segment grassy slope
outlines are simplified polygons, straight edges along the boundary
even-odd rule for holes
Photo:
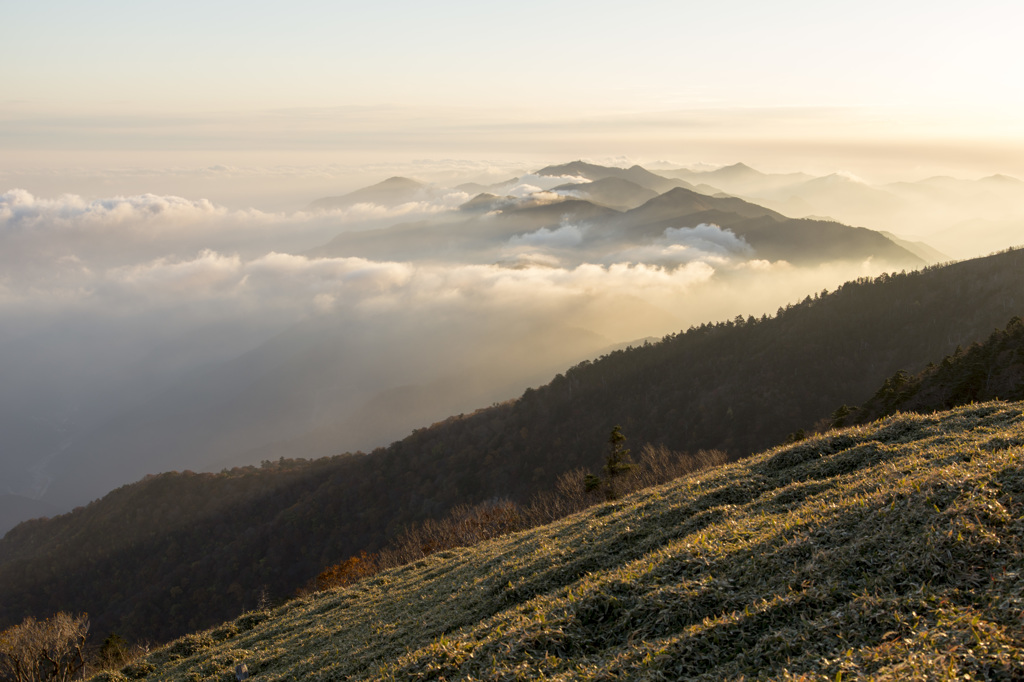
[[[149,680],[233,679],[234,664],[244,661],[257,679],[717,679],[750,676],[817,679],[862,676],[898,679],[938,679],[970,673],[974,678],[1019,679],[1024,675],[1024,598],[1022,541],[1024,537],[1024,403],[988,403],[925,416],[899,415],[868,425],[829,433],[605,504],[547,526],[461,550],[442,553],[344,589],[297,600],[271,612],[250,613],[220,628],[181,639],[125,672],[148,673]]]

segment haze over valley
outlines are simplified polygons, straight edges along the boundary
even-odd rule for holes
[[[76,506],[146,474],[175,469],[213,470],[287,456],[314,457],[384,446],[422,425],[514,397],[581,360],[710,320],[773,314],[777,308],[850,279],[921,266],[945,256],[923,244],[891,239],[878,232],[818,219],[796,220],[708,184],[644,170],[572,161],[497,181],[471,172],[445,185],[396,176],[344,194],[310,199],[301,211],[233,210],[207,200],[146,194],[93,199],[72,195],[40,198],[23,189],[2,194],[3,316],[4,492],[44,503],[49,511]]]

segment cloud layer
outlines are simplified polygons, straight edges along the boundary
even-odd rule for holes
[[[440,213],[466,199],[465,193],[442,193],[433,200],[385,208],[367,203],[328,213],[272,214],[254,210],[232,211],[207,201],[152,194],[94,200],[68,195],[53,199],[38,198],[22,189],[0,194],[0,306],[40,310],[84,306],[101,313],[191,304],[230,305],[246,311],[305,313],[335,308],[353,311],[414,304],[427,307],[448,304],[504,305],[504,297],[525,300],[566,300],[585,292],[592,297],[603,291],[644,291],[653,301],[679,295],[690,285],[710,278],[715,269],[749,257],[753,252],[741,239],[712,225],[668,229],[654,244],[593,254],[593,262],[557,269],[558,254],[580,248],[587,232],[587,225],[567,224],[512,236],[503,250],[528,265],[514,269],[487,263],[459,264],[379,262],[358,258],[308,258],[286,248],[290,243],[307,242],[355,227],[366,229],[369,218],[395,221]],[[678,270],[669,266],[695,264],[693,268]]]
[[[217,468],[295,446],[309,456],[384,444],[427,422],[513,396],[570,365],[626,341],[665,334],[703,321],[770,311],[811,291],[871,272],[871,265],[807,269],[754,260],[749,244],[711,224],[670,227],[656,238],[639,244],[596,240],[588,224],[572,222],[518,232],[476,250],[448,243],[443,250],[405,258],[313,257],[306,252],[343,232],[368,231],[404,222],[412,232],[466,218],[451,210],[469,197],[466,193],[433,188],[422,200],[389,208],[368,204],[321,213],[232,210],[209,201],[149,194],[92,199],[69,195],[43,199],[21,189],[0,194],[0,402],[6,444],[0,475],[12,493],[58,496],[53,501],[81,503],[79,495],[96,494],[148,472],[179,468]],[[552,201],[546,189],[574,178],[523,177],[498,189],[515,203]],[[401,408],[379,410],[399,395]]]

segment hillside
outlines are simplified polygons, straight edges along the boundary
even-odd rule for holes
[[[255,605],[263,593],[276,600],[290,595],[324,567],[362,550],[375,551],[410,523],[444,516],[451,507],[504,497],[523,502],[536,492],[551,488],[560,474],[578,467],[600,469],[609,428],[619,423],[635,449],[648,442],[682,452],[721,449],[738,458],[784,441],[788,434],[831,415],[839,404],[861,405],[898,369],[916,372],[960,346],[985,338],[1024,306],[1024,251],[1013,251],[945,267],[854,282],[781,311],[776,317],[708,325],[574,367],[545,386],[526,391],[520,399],[443,421],[376,452],[313,462],[285,461],[272,465],[295,471],[286,478],[269,475],[274,469],[237,469],[216,474],[163,474],[122,489],[69,515],[20,525],[0,541],[0,625],[16,623],[29,614],[43,615],[58,608],[90,612],[95,631],[160,641],[225,619]]]
[[[985,403],[929,416],[901,415],[863,427],[835,431],[599,506],[548,525],[461,550],[441,553],[343,589],[295,600],[273,611],[252,612],[208,632],[190,635],[124,669],[131,678],[159,680],[229,679],[239,663],[258,679],[699,679],[1019,679],[1024,675],[1021,573],[1024,569],[1024,403]],[[100,679],[126,679],[121,672]]]
[[[714,224],[730,230],[749,244],[759,258],[802,265],[869,258],[896,265],[913,267],[923,265],[925,261],[880,233],[869,229],[851,226],[828,220],[792,219],[759,205],[738,198],[706,196],[683,188],[675,188],[623,214],[621,218],[610,220],[606,228],[634,237],[652,238],[662,233],[666,228],[704,223]]]
[[[982,402],[996,399],[1011,400],[1024,400],[1024,321],[1015,316],[1004,329],[996,330],[982,342],[973,343],[965,350],[959,346],[938,365],[932,364],[914,377],[901,370],[888,379],[871,399],[843,420],[849,423],[865,423],[896,412],[932,412],[973,402]]]
[[[637,207],[658,196],[656,192],[625,179],[614,177],[610,177],[586,183],[572,183],[556,186],[551,191],[568,196],[577,196],[607,207],[622,211]]]

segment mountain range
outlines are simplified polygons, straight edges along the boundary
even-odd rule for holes
[[[705,223],[729,230],[752,247],[752,257],[804,265],[872,259],[898,267],[918,267],[926,263],[919,256],[878,232],[825,220],[793,220],[775,211],[732,196],[711,196],[689,189],[686,182],[665,180],[637,166],[627,169],[610,169],[579,162],[541,169],[537,174],[558,177],[573,175],[595,179],[591,182],[562,184],[551,190],[565,198],[556,201],[522,200],[482,193],[464,205],[462,216],[403,223],[385,229],[341,233],[327,244],[309,253],[318,257],[357,256],[366,258],[415,260],[445,258],[465,259],[492,256],[511,241],[541,230],[553,231],[568,226],[582,227],[582,236],[565,259],[582,263],[585,258],[606,257],[617,250],[657,243],[669,229],[694,228]]]
[[[282,328],[256,320],[244,326],[213,321],[155,347],[151,354],[139,358],[119,380],[98,371],[86,387],[32,384],[38,368],[16,367],[31,390],[57,396],[61,412],[21,390],[10,396],[5,426],[12,455],[22,462],[5,473],[10,493],[37,498],[63,512],[152,472],[171,469],[213,470],[282,457],[315,457],[382,446],[404,436],[415,427],[506,399],[542,382],[566,366],[650,334],[646,327],[629,334],[589,318],[545,317],[532,306],[511,314],[493,305],[487,313],[410,316],[369,311],[372,322],[355,322],[351,315],[332,313],[333,297],[327,295],[323,311]],[[341,229],[332,241],[296,257],[337,269],[337,262],[405,263],[412,268],[488,267],[506,271],[559,268],[571,273],[582,266],[647,266],[671,274],[691,264],[702,265],[726,291],[756,270],[768,285],[804,270],[832,285],[842,280],[828,268],[912,269],[926,263],[915,246],[874,231],[823,220],[792,219],[772,209],[683,180],[666,178],[637,166],[621,169],[575,162],[482,188],[494,193],[475,196],[399,177],[310,205],[327,217],[360,204],[386,209],[413,202],[434,207],[411,221],[397,217],[385,227]],[[659,319],[659,330],[679,328],[678,311],[624,291],[632,315]],[[4,349],[28,357],[38,356],[39,340],[29,336]],[[39,513],[22,505],[1,530]],[[192,367],[184,360],[192,348],[205,349]],[[90,329],[98,344],[107,329],[97,321]],[[89,397],[83,403],[61,396],[76,391]],[[776,264],[778,275],[769,274],[764,265]]]
[[[740,163],[710,171],[662,170],[660,174],[707,186],[771,208],[790,216],[807,217],[825,217],[854,225],[869,225],[876,229],[898,235],[898,239],[910,242],[926,242],[930,249],[946,256],[928,262],[978,255],[1019,243],[1024,225],[1024,182],[1012,177],[996,175],[970,180],[939,176],[912,182],[873,184],[844,172],[817,177],[803,173],[770,174],[761,172]]]
[[[452,317],[397,321],[386,336],[336,315],[315,316],[181,375],[83,432],[60,433],[60,444],[33,475],[51,475],[43,501],[8,493],[0,498],[0,519],[10,526],[27,517],[54,516],[20,524],[0,540],[0,626],[61,608],[92,613],[96,632],[161,641],[219,622],[262,602],[285,600],[326,566],[362,552],[379,550],[409,526],[437,519],[458,507],[502,498],[524,504],[573,472],[600,471],[607,431],[618,423],[633,443],[682,452],[714,449],[736,460],[833,421],[875,418],[898,408],[948,407],[969,398],[1011,397],[1019,362],[977,384],[988,351],[971,348],[1019,313],[1024,294],[1024,252],[1012,250],[979,259],[915,270],[939,254],[926,244],[825,219],[797,219],[711,184],[771,192],[798,182],[823,198],[859,188],[852,178],[771,177],[742,165],[672,180],[637,166],[620,170],[576,161],[488,187],[471,197],[400,177],[310,206],[326,215],[362,204],[391,207],[446,198],[443,210],[381,228],[345,231],[301,258],[480,266],[507,268],[643,265],[668,274],[690,262],[779,265],[811,270],[841,263],[882,262],[908,271],[848,282],[767,314],[704,324],[627,347],[566,319],[525,322],[517,318],[464,328]],[[1015,179],[983,180],[997,191],[1017,191]],[[934,180],[922,187],[963,188],[963,181]],[[1018,327],[1012,325],[1004,334],[1003,358]],[[734,275],[724,268],[714,276],[727,286]],[[363,445],[338,455],[357,433]],[[68,501],[85,506],[54,517]],[[937,370],[924,363],[947,356]],[[108,493],[112,480],[128,484]]]

